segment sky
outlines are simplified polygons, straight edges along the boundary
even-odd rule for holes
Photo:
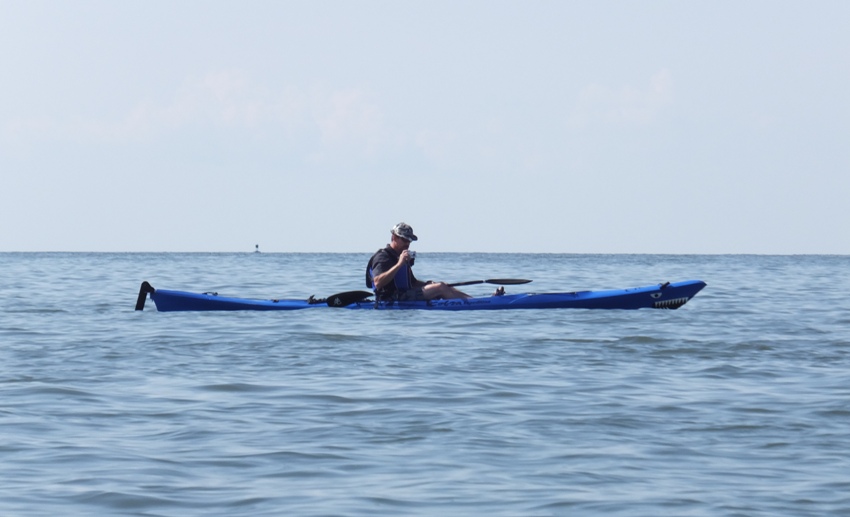
[[[259,250],[270,252],[371,252],[388,243],[391,226],[405,220],[420,238],[413,248],[424,252],[850,254],[850,1],[830,1],[426,1],[86,1],[0,0],[0,251],[230,252]]]

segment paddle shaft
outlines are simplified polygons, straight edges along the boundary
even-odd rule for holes
[[[485,283],[489,284],[502,285],[516,285],[529,283],[533,280],[523,279],[488,279],[484,280],[476,280],[453,283],[448,284],[451,286],[460,286],[480,284]]]

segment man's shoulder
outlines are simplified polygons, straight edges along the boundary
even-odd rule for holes
[[[369,261],[370,268],[374,268],[379,265],[383,265],[389,263],[393,263],[398,260],[397,254],[390,247],[386,247],[378,250],[372,256]]]
[[[372,256],[372,261],[390,258],[394,258],[394,255],[397,255],[392,248],[388,246],[389,247],[382,248],[376,251]]]

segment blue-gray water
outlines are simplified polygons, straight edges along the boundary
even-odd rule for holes
[[[265,313],[157,313],[151,301],[144,312],[132,311],[140,281],[148,280],[156,287],[268,298],[320,296],[361,287],[366,254],[0,254],[0,515],[228,515],[450,515],[799,516],[850,515],[850,256],[724,256],[419,254],[416,267],[419,277],[459,281],[493,277],[533,277],[532,285],[507,287],[509,292],[615,288],[700,278],[709,286],[681,310],[601,311],[570,310],[445,313],[324,310]],[[494,286],[471,286],[469,292],[480,295]]]

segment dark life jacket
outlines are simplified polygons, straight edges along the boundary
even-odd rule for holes
[[[376,293],[376,298],[384,300],[390,300],[397,299],[403,293],[416,285],[416,280],[410,267],[411,263],[403,264],[392,281],[387,284],[380,289],[375,289],[374,282],[373,268],[379,256],[386,254],[390,260],[386,260],[388,268],[393,266],[397,263],[399,256],[389,245],[388,247],[379,250],[371,257],[367,265],[365,277],[366,286],[371,289]]]

